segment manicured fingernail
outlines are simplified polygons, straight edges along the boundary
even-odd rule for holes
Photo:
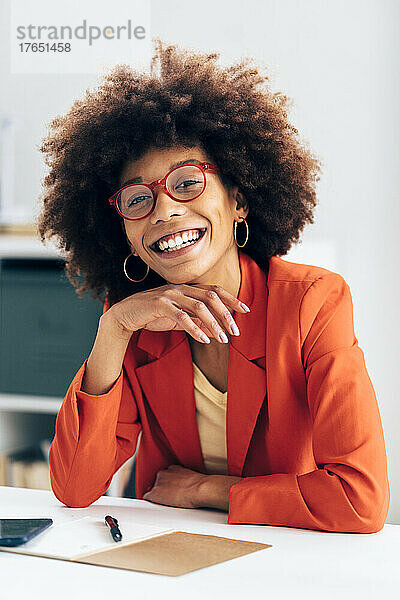
[[[237,323],[232,322],[231,325],[232,332],[235,336],[239,336],[240,334],[239,330],[236,324]]]
[[[205,343],[210,343],[210,339],[204,334],[203,335],[202,333],[201,338]]]
[[[229,341],[225,333],[224,332],[220,332],[219,336],[220,340],[224,343],[228,343]]]
[[[245,304],[242,302],[241,301],[241,305],[246,312],[250,312],[250,308]]]

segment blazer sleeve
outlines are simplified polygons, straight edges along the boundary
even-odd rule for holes
[[[86,366],[87,358],[70,384],[56,420],[55,435],[51,445],[49,454],[51,486],[56,497],[68,507],[86,507],[101,497],[107,490],[114,474],[126,460],[134,454],[141,426],[132,386],[123,366],[118,378],[107,393],[100,395],[91,395],[81,390],[82,381]],[[103,312],[109,308],[106,300]]]
[[[313,424],[312,440],[316,469],[306,474],[282,473],[245,478],[230,488],[228,523],[264,524],[314,529],[323,531],[372,533],[382,529],[388,512],[390,495],[387,470],[387,461],[381,420],[373,387],[367,372],[363,353],[354,334],[353,307],[349,286],[339,274],[330,273],[314,281],[304,294],[301,304],[299,318],[301,354],[305,372],[308,404]]]

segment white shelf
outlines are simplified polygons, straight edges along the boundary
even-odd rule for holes
[[[42,243],[39,237],[22,235],[0,234],[0,258],[57,258],[65,259],[65,254],[58,248],[53,239],[46,241],[46,245]]]
[[[46,396],[39,396],[22,394],[4,393],[0,393],[0,411],[7,412],[39,413],[50,414],[57,414],[61,406],[63,398]]]

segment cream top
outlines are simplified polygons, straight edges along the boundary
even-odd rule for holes
[[[227,463],[226,426],[227,392],[223,393],[213,386],[197,365],[193,361],[194,385],[194,391],[197,423],[202,453],[205,466],[208,474],[228,474]]]

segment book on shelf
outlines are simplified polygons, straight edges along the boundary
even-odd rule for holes
[[[50,445],[50,440],[43,440],[38,446],[26,449],[16,453],[0,453],[0,485],[25,488],[51,490],[48,459],[48,453]]]

